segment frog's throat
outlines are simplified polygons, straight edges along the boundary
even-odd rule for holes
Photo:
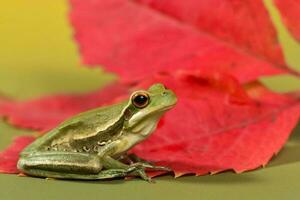
[[[151,115],[153,116],[149,116],[133,126],[124,130],[123,131],[120,141],[121,143],[118,147],[117,151],[113,153],[116,155],[121,154],[127,151],[150,136],[152,132],[156,129],[157,125],[158,122],[161,116],[157,115]]]
[[[129,125],[127,132],[134,133],[132,134],[137,134],[143,137],[143,138],[147,137],[155,130],[160,119],[164,112],[160,112],[158,113],[157,113],[150,115],[147,116],[141,120],[133,124],[132,123],[130,127]]]

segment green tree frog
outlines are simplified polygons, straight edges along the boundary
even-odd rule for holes
[[[165,88],[163,84],[154,84],[147,90],[141,90],[133,92],[129,99],[118,104],[97,108],[80,114],[68,119],[32,143],[21,152],[17,167],[22,173],[33,176],[42,177],[64,179],[106,179],[118,177],[134,176],[138,176],[147,181],[151,181],[150,177],[145,173],[145,169],[162,170],[170,170],[166,167],[154,165],[133,155],[128,155],[127,152],[137,144],[146,139],[156,128],[158,122],[162,115],[176,105],[177,97],[173,91]]]

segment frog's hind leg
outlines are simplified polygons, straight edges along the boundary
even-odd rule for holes
[[[42,177],[62,179],[78,179],[93,180],[114,178],[121,177],[126,177],[131,173],[136,170],[136,167],[120,168],[114,169],[109,169],[103,170],[99,157],[94,155],[81,153],[63,152],[39,152],[28,156],[24,158],[20,158],[18,162],[18,169],[25,174],[33,176]]]
[[[72,177],[76,178],[77,175],[80,176],[88,174],[98,174],[102,170],[102,166],[100,161],[98,157],[93,155],[81,153],[65,152],[60,152],[54,151],[56,152],[38,152],[19,159],[17,166],[19,170],[25,174],[42,177],[63,178],[72,178]]]
[[[57,179],[64,179],[91,180],[100,180],[105,179],[120,178],[128,176],[128,175],[130,172],[130,170],[118,169],[114,169],[102,170],[100,173],[96,174],[81,174],[65,173],[63,174],[58,172],[41,170],[32,169],[30,172],[32,176],[52,178]],[[134,169],[132,168],[131,170],[133,171]],[[47,174],[45,175],[43,176],[43,174]]]

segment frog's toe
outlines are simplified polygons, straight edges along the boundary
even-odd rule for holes
[[[150,178],[152,177],[149,177],[145,171],[146,170],[139,168],[141,169],[137,169],[136,171],[139,176],[144,180],[149,181],[147,182],[153,183],[154,181]]]
[[[168,167],[162,166],[153,166],[152,170],[153,169],[157,170],[160,171],[158,170],[164,171],[168,171],[168,172],[172,171],[172,169]]]
[[[169,168],[164,166],[156,166],[152,164],[145,162],[137,162],[131,165],[132,166],[140,166],[140,167],[154,170],[161,171],[171,171],[173,170]]]
[[[152,177],[149,177],[145,171],[145,167],[144,167],[140,165],[133,165],[135,166],[131,166],[130,169],[134,168],[135,169],[130,172],[132,173],[129,173],[129,175],[138,176],[144,180],[149,181],[147,182],[152,182],[154,181],[150,178]]]

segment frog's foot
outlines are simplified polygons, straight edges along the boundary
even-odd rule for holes
[[[130,160],[131,165],[141,165],[145,168],[156,170],[167,171],[173,171],[170,168],[162,166],[155,166],[153,162],[147,161],[139,157],[134,154],[128,154],[130,155],[126,155],[128,160]]]
[[[150,178],[152,177],[149,177],[145,171],[145,168],[144,167],[135,165],[136,166],[132,166],[128,169],[130,169],[134,168],[135,169],[131,171],[133,172],[131,172],[127,175],[136,176],[138,176],[144,180],[149,181],[147,182],[153,183],[154,181]]]
[[[169,168],[164,166],[156,166],[148,162],[137,162],[130,165],[131,166],[139,166],[145,169],[145,168],[158,171],[173,171]]]
[[[142,162],[137,162],[132,164],[131,164],[129,168],[129,169],[133,171],[128,174],[130,175],[137,176],[138,176],[145,180],[149,182],[154,182],[147,174],[145,170],[146,169],[150,169],[160,171],[171,171],[171,169],[163,166],[155,166],[151,164]],[[134,170],[132,170],[133,169],[134,167]]]

